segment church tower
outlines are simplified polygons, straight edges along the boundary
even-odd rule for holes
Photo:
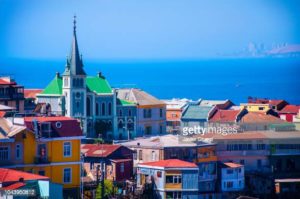
[[[86,89],[86,74],[83,68],[82,56],[80,56],[78,46],[76,34],[76,16],[74,16],[73,27],[73,38],[71,46],[71,50],[69,55],[67,58],[66,63],[65,70],[62,76],[63,82],[62,93],[64,97],[65,101],[65,105],[64,114],[67,116],[76,118],[80,120],[84,132],[86,132]]]

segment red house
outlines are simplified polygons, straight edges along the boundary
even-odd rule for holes
[[[286,105],[282,110],[278,111],[280,118],[289,122],[294,122],[294,120],[298,113],[300,109],[300,106],[294,105]]]
[[[105,179],[117,181],[124,181],[130,179],[132,179],[133,175],[133,151],[127,147],[119,145],[103,144],[83,144],[81,147],[81,152],[84,156],[85,170],[90,181],[96,181],[97,176],[97,172],[101,173],[97,167],[101,167],[100,161],[103,161],[105,175]]]

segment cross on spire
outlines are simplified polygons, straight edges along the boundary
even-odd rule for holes
[[[73,18],[73,32],[76,33],[76,15],[74,15]]]

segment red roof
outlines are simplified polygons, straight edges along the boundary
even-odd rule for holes
[[[37,117],[25,117],[24,120],[26,127],[31,130],[34,131],[33,122],[32,122],[34,119],[38,121],[39,123],[46,122],[50,122],[53,133],[56,133],[57,135],[54,134],[53,137],[65,137],[78,136],[82,136],[82,131],[80,127],[80,124],[77,119],[72,118],[63,116],[47,116],[45,117],[39,116]],[[61,127],[59,128],[57,127],[56,122],[60,122],[61,123]]]
[[[5,111],[0,111],[0,117],[4,117],[6,113]]]
[[[284,121],[279,118],[272,115],[266,114],[268,113],[258,112],[249,112],[243,116],[240,121],[240,122],[249,123],[284,123]]]
[[[236,119],[238,115],[240,112],[240,110],[218,110],[210,119],[209,121],[212,122],[236,122]]]
[[[84,144],[82,145],[81,146],[81,152],[84,153],[86,157],[106,157],[108,156],[117,150],[122,146],[120,145],[102,144]]]
[[[24,89],[24,97],[27,98],[31,98],[35,99],[37,94],[41,93],[43,90],[41,89]]]
[[[281,113],[290,113],[297,114],[299,112],[300,106],[294,105],[286,105],[283,109],[278,112]]]
[[[144,166],[142,165],[147,166],[159,167],[170,168],[197,168],[197,165],[193,163],[184,161],[177,159],[166,159],[168,160],[164,160],[152,162],[141,163],[138,165]]]
[[[17,189],[26,185],[25,183],[21,182],[17,182],[15,183],[5,187],[2,188],[5,190],[13,190]]]
[[[280,104],[281,103],[285,102],[285,100],[269,100],[269,104],[272,105],[276,106]]]
[[[50,179],[48,177],[34,174],[21,171],[19,171],[11,169],[0,168],[0,181],[1,183],[10,182],[19,182],[21,178],[25,181],[32,180],[46,180]]]
[[[235,163],[229,162],[225,163],[222,163],[227,167],[234,168],[238,168],[243,166],[243,165]]]

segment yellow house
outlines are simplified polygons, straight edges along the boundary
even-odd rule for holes
[[[0,137],[0,158],[1,166],[13,168],[41,175],[48,176],[53,183],[63,184],[64,190],[64,197],[78,198],[80,193],[81,160],[80,155],[80,146],[82,137],[82,133],[78,120],[67,117],[27,117],[23,119],[23,125],[17,125],[13,122],[7,119],[1,118],[0,122],[0,126],[6,133],[6,137]]]
[[[249,103],[241,103],[240,106],[241,111],[242,109],[246,109],[250,112],[268,112],[266,111],[270,110],[271,106],[269,104],[265,104]]]

